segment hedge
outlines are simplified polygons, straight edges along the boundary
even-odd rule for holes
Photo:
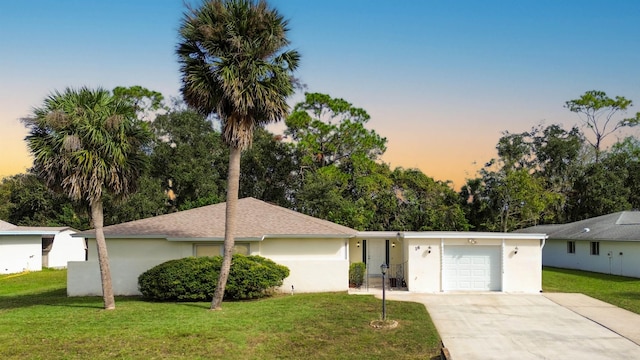
[[[158,265],[140,275],[138,279],[138,288],[145,298],[158,301],[211,301],[216,286],[222,261],[221,255],[214,257],[190,257],[168,261]],[[224,299],[230,300],[253,299],[269,296],[274,288],[282,285],[284,279],[289,276],[289,269],[261,256],[248,256],[237,254],[232,257],[232,264],[225,291]]]

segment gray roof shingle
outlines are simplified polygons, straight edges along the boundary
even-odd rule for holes
[[[237,216],[236,238],[259,239],[266,235],[305,236],[336,235],[342,237],[349,237],[355,235],[357,231],[347,227],[306,215],[252,198],[243,198],[238,201]],[[212,205],[104,227],[105,238],[148,237],[156,237],[172,239],[224,239],[226,202]],[[95,230],[76,233],[75,236],[95,238]]]
[[[540,225],[518,230],[517,232],[530,233],[546,233],[550,239],[583,240],[636,241],[640,241],[640,211],[623,211],[566,224]]]

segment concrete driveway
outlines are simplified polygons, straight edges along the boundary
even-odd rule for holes
[[[606,327],[570,309],[571,305],[577,301],[580,307],[584,306],[586,299],[595,300],[580,294],[566,294],[582,296],[574,298],[560,295],[553,301],[540,294],[471,293],[443,294],[417,294],[387,291],[387,299],[419,302],[425,304],[445,346],[448,350],[453,360],[496,359],[640,359],[640,346]],[[629,322],[621,327],[637,329],[636,325],[640,323],[640,316],[605,303],[599,302],[608,306],[599,310],[591,307],[589,311],[612,323],[624,323],[626,318],[630,318]],[[617,311],[613,318],[608,317],[606,311]]]

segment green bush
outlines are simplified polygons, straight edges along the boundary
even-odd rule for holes
[[[364,277],[366,269],[365,263],[361,262],[350,263],[349,274],[349,280],[350,286],[360,287],[364,282]]]
[[[167,261],[141,274],[138,279],[138,287],[143,296],[150,299],[160,301],[211,301],[216,286],[222,261],[221,255],[214,257],[191,257]],[[225,291],[224,298],[233,300],[261,298],[270,295],[273,288],[282,285],[283,280],[289,276],[289,269],[270,260],[259,256],[246,256],[237,254],[233,256],[231,268]]]

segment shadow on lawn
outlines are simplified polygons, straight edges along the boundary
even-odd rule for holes
[[[640,279],[632,277],[628,277],[617,275],[599,273],[582,270],[566,269],[550,267],[545,266],[544,269],[547,272],[551,272],[564,274],[569,275],[574,275],[587,278],[601,280],[605,280],[611,282],[639,282],[640,284]]]
[[[17,295],[0,296],[0,310],[5,310],[23,308],[34,306],[54,306],[65,307],[88,308],[103,309],[103,301],[102,297],[95,296],[91,297],[68,297],[65,288],[42,292]],[[122,302],[145,301],[139,297],[116,297],[116,303]]]
[[[43,292],[14,295],[8,295],[0,296],[0,310],[23,308],[34,306],[67,306],[71,307],[98,308],[102,308],[102,302],[100,298],[91,297],[71,298],[67,297],[66,293],[66,289],[62,288]]]
[[[622,298],[626,298],[630,300],[640,300],[640,292],[615,292],[613,294]]]

